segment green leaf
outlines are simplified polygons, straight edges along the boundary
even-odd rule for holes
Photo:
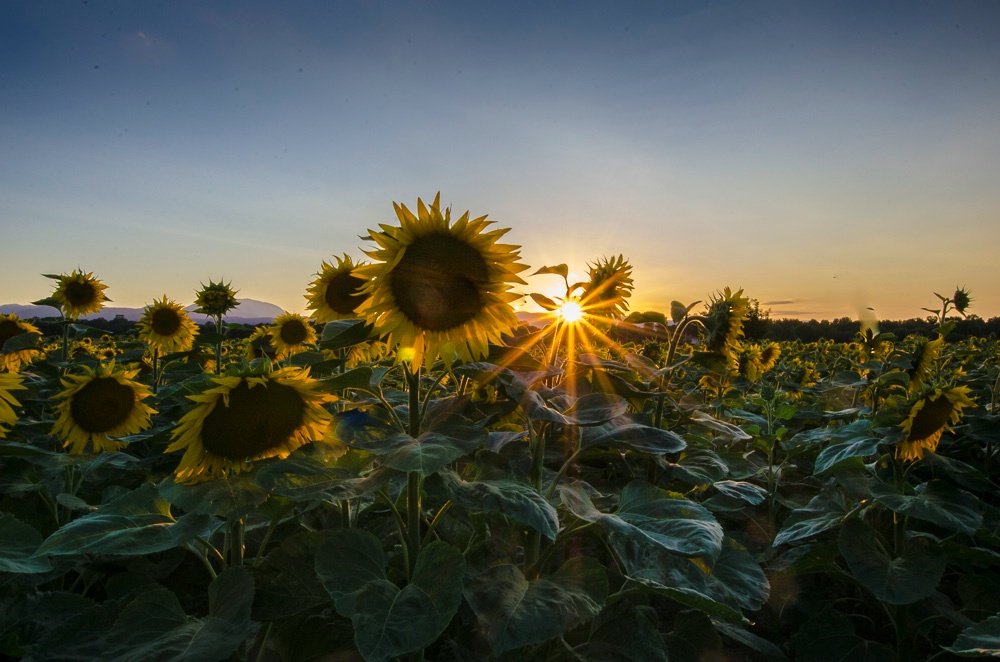
[[[371,388],[371,380],[374,373],[371,367],[363,366],[348,371],[331,377],[318,380],[318,384],[324,392],[339,392],[345,389],[367,389]]]
[[[53,297],[47,297],[30,303],[33,305],[51,307],[61,311],[61,304],[58,299],[56,299]],[[45,276],[50,278],[53,276]],[[56,276],[55,278],[57,279],[60,277]]]
[[[796,634],[793,641],[795,655],[794,659],[800,662],[893,662],[897,659],[896,652],[891,648],[880,643],[867,640],[855,633],[851,619],[842,615],[825,613],[809,619]]]
[[[144,662],[148,660],[187,662],[215,662],[229,657],[249,635],[251,605],[254,593],[253,580],[243,568],[235,567],[220,574],[209,586],[209,615],[201,620],[187,617],[174,593],[162,588],[155,588],[142,592],[125,607],[108,637],[109,645],[105,652],[106,659],[113,659],[117,662]]]
[[[740,612],[732,607],[710,597],[699,591],[690,588],[666,586],[652,579],[644,578],[628,577],[629,587],[636,586],[642,591],[665,597],[681,605],[695,609],[715,618],[719,618],[736,623],[747,622]]]
[[[1000,615],[994,615],[978,623],[965,628],[958,636],[952,646],[942,648],[952,653],[965,657],[980,657],[987,656],[1000,657]]]
[[[569,418],[572,423],[582,426],[590,426],[602,424],[623,415],[627,411],[628,405],[626,400],[616,395],[595,392],[581,396],[565,411],[565,415]]]
[[[384,464],[399,471],[408,472],[414,471],[425,477],[434,473],[455,460],[484,446],[488,438],[486,430],[480,425],[458,422],[453,422],[433,430],[424,432],[416,438],[404,433],[398,434],[376,444],[355,441],[354,445],[374,453],[384,456]]]
[[[372,461],[366,452],[351,450],[345,455],[337,447],[323,443],[315,443],[299,448],[287,458],[269,463],[259,469],[252,480],[266,491],[298,501],[308,501],[319,498],[327,498],[336,500],[357,498],[373,493],[385,485],[396,472],[390,469],[381,467],[361,477],[357,476]],[[360,461],[364,467],[353,466]],[[358,457],[352,462],[352,455]]]
[[[880,438],[862,438],[849,441],[831,444],[820,452],[815,461],[814,474],[822,474],[832,469],[839,463],[852,458],[865,457],[878,453],[879,444],[884,440]]]
[[[980,501],[974,495],[958,490],[941,480],[933,480],[918,486],[915,494],[901,494],[891,485],[873,479],[870,488],[872,496],[879,502],[895,512],[919,519],[931,522],[948,529],[968,534],[973,534],[983,525]]]
[[[488,512],[499,512],[538,531],[547,538],[554,541],[559,530],[559,523],[556,509],[530,486],[511,480],[480,481],[468,482],[461,480],[458,475],[450,471],[441,471],[440,476],[446,492],[453,501],[471,513]]]
[[[741,500],[752,505],[756,505],[761,503],[767,498],[767,492],[764,488],[752,483],[740,481],[725,480],[713,483],[713,485],[720,493],[733,498]]]
[[[739,626],[723,621],[713,621],[712,624],[719,633],[765,656],[765,659],[774,660],[784,660],[788,659],[782,650],[775,644]]]
[[[596,560],[582,556],[569,559],[552,575],[531,581],[527,580],[519,567],[512,565],[498,565],[470,579],[465,591],[465,597],[484,630],[494,655],[527,646],[542,643],[592,619],[599,614],[607,598],[608,586],[604,569]]]
[[[667,470],[669,478],[683,481],[691,485],[699,486],[712,484],[721,480],[729,473],[729,467],[713,450],[698,448],[688,448],[675,464],[663,458],[656,458],[658,464]]]
[[[559,275],[566,279],[568,278],[568,264],[560,264],[553,266],[543,266],[532,275],[552,274]]]
[[[327,603],[329,599],[328,593],[318,579],[315,568],[315,561],[319,547],[326,537],[325,532],[307,531],[286,538],[278,547],[271,551],[254,572],[256,589],[253,605],[253,619],[265,621],[281,620]]]
[[[319,345],[322,350],[335,350],[353,346],[366,341],[372,336],[373,327],[367,324],[364,320],[356,319],[345,319],[326,322]]]
[[[365,531],[351,529],[336,531],[329,539],[321,544],[316,557],[317,576],[334,601],[338,613],[351,619],[355,630],[355,643],[366,660],[384,660],[423,648],[435,640],[451,622],[461,601],[466,561],[458,550],[444,542],[434,541],[420,551],[410,583],[401,590],[386,579],[381,544],[375,536]]]
[[[36,348],[41,337],[41,334],[32,332],[24,332],[12,336],[5,341],[0,348],[0,353],[8,353]]]
[[[41,543],[43,538],[38,531],[9,514],[2,514],[0,518],[0,572],[25,573],[40,573],[52,570],[52,565],[47,558],[33,556]]]
[[[731,423],[717,419],[706,412],[700,411],[694,411],[691,415],[691,420],[700,425],[708,428],[719,434],[719,439],[726,442],[743,441],[750,440],[752,437],[741,428]]]
[[[613,515],[600,512],[581,488],[566,485],[560,486],[560,496],[565,506],[579,518],[597,524],[609,532],[683,556],[701,558],[711,565],[722,550],[723,529],[708,510],[693,501],[672,496],[667,492],[642,481],[631,481],[622,491],[617,511]]]
[[[637,451],[659,455],[680,452],[687,447],[685,440],[674,432],[638,423],[630,423],[610,422],[593,427],[584,428],[581,440],[581,444],[583,448],[615,446],[620,445]]]
[[[38,549],[37,555],[117,554],[124,555],[144,555],[175,548],[199,536],[208,536],[215,526],[210,515],[190,513],[175,521],[171,515],[169,504],[157,496],[156,486],[147,483],[136,490],[126,494],[93,512],[66,524],[49,536]]]
[[[853,519],[844,523],[840,530],[839,548],[854,576],[879,599],[890,604],[902,605],[909,604],[930,596],[936,589],[945,568],[946,557],[937,545],[924,536],[913,536],[908,540],[900,557],[892,558],[878,545],[876,532],[861,520]]]
[[[667,662],[667,657],[658,629],[658,618],[655,610],[650,607],[632,604],[629,599],[619,599],[609,603],[594,621],[588,641],[574,648],[573,652],[581,662]]]
[[[981,492],[991,491],[993,487],[988,478],[978,469],[966,463],[948,456],[925,450],[922,465],[926,467],[943,469],[955,482],[968,489]]]
[[[169,476],[159,484],[158,489],[160,496],[188,513],[200,513],[214,515],[221,518],[243,517],[252,512],[268,498],[267,492],[252,483],[249,477],[243,474],[192,484],[177,483]]]
[[[776,536],[772,544],[775,547],[808,538],[835,527],[843,521],[850,511],[841,492],[829,488],[813,497],[805,507],[793,511],[784,522],[781,529]]]

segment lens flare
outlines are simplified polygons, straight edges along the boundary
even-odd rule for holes
[[[562,321],[569,323],[574,323],[583,319],[584,313],[579,301],[573,300],[567,300],[558,308],[558,314]]]

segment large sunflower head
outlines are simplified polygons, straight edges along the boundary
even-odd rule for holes
[[[730,288],[727,288],[713,296],[703,317],[705,346],[707,351],[725,355],[735,371],[736,358],[741,349],[740,339],[743,335],[743,325],[749,314],[749,299],[742,296],[742,289],[734,293]]]
[[[197,312],[211,316],[221,316],[237,306],[239,302],[236,297],[237,291],[231,288],[231,283],[225,283],[222,278],[217,284],[210,279],[209,285],[202,284],[201,289],[196,292],[195,302]]]
[[[500,343],[502,334],[515,328],[518,324],[510,303],[519,297],[510,291],[510,283],[525,283],[516,274],[528,267],[519,263],[519,247],[496,243],[509,229],[486,230],[491,223],[484,216],[470,220],[468,211],[452,225],[449,209],[441,210],[439,193],[429,207],[418,198],[416,216],[405,205],[393,204],[401,226],[381,225],[382,231],[370,231],[369,236],[380,248],[365,252],[377,262],[358,269],[359,275],[367,281],[363,293],[371,296],[361,310],[378,335],[387,336],[390,346],[400,346],[399,358],[430,367],[439,354],[448,366],[457,358],[471,361],[486,355],[489,343]]]
[[[297,448],[307,443],[323,439],[328,431],[332,416],[323,408],[323,403],[335,401],[335,397],[318,391],[316,380],[309,378],[308,369],[289,367],[260,374],[247,371],[241,375],[213,377],[214,387],[200,394],[188,396],[196,405],[180,419],[172,434],[172,443],[165,451],[185,451],[175,472],[176,480],[184,482],[195,482],[239,473],[248,468],[251,461],[273,457],[286,457]]]
[[[315,345],[317,341],[317,335],[307,318],[299,314],[286,312],[277,317],[268,329],[272,345],[281,356],[286,356],[302,349],[306,346]]]
[[[634,286],[631,276],[632,266],[620,255],[615,258],[602,258],[592,264],[588,264],[588,282],[583,283],[583,292],[580,298],[580,307],[588,313],[617,319],[623,317],[628,308],[627,298],[631,297]]]
[[[144,308],[142,317],[138,323],[138,338],[148,344],[150,348],[158,350],[163,353],[186,351],[192,349],[194,338],[198,332],[198,327],[190,318],[188,314],[181,306],[164,295],[162,300],[155,300]]]
[[[944,346],[944,338],[940,336],[933,340],[921,340],[915,348],[911,356],[912,367],[907,371],[909,376],[909,390],[913,392],[918,390],[926,381],[931,374],[935,362],[938,358]]]
[[[75,319],[87,314],[99,312],[109,300],[104,293],[108,287],[90,273],[85,273],[78,269],[68,275],[52,276],[58,281],[52,297],[58,302],[63,315],[67,318]]]
[[[5,437],[11,426],[15,424],[17,417],[14,407],[18,407],[21,404],[11,395],[11,391],[22,390],[25,388],[22,383],[22,375],[15,373],[0,373],[0,439]]]
[[[55,396],[60,401],[56,406],[58,418],[52,430],[53,434],[59,436],[72,454],[86,453],[88,443],[92,444],[92,452],[117,451],[123,444],[111,438],[135,434],[150,426],[150,416],[156,411],[141,401],[153,394],[147,386],[133,380],[139,370],[124,370],[112,362],[93,369],[83,365],[84,375],[68,375],[62,379],[64,390]]]
[[[897,445],[897,456],[904,460],[913,461],[923,458],[925,450],[935,451],[943,432],[960,421],[964,408],[976,406],[968,396],[970,389],[966,387],[952,387],[945,389],[937,388],[919,397],[913,404],[907,417],[900,425],[906,437]]]
[[[9,340],[25,334],[37,334],[41,336],[39,329],[29,322],[19,319],[17,315],[12,314],[8,315],[0,314],[0,368],[9,372],[17,372],[21,365],[29,364],[40,352],[38,348],[31,347],[23,349],[13,349],[7,352],[3,351],[4,344]]]
[[[342,258],[334,257],[336,264],[330,264],[324,261],[320,272],[311,284],[306,296],[308,309],[313,311],[311,316],[318,324],[341,319],[356,317],[355,312],[368,297],[360,292],[366,281],[355,272],[367,263],[361,262],[356,265],[346,253]]]

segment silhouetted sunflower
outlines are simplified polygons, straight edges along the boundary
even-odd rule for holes
[[[963,287],[957,287],[952,297],[952,303],[957,311],[964,316],[967,310],[970,306],[973,299],[970,294],[970,292]]]
[[[313,311],[311,316],[318,324],[341,319],[356,317],[355,311],[368,297],[360,292],[366,281],[357,275],[356,271],[367,263],[362,262],[355,265],[350,257],[345,254],[343,258],[335,257],[336,263],[331,265],[323,261],[321,271],[311,285],[306,296],[308,309]]]
[[[144,307],[142,317],[138,323],[138,337],[151,348],[163,353],[187,351],[193,347],[194,338],[198,333],[198,327],[190,318],[187,312],[178,304],[170,300],[164,295],[162,299]]]
[[[315,345],[317,341],[317,336],[308,319],[299,314],[286,312],[277,317],[268,329],[271,339],[271,343],[280,356],[287,356],[310,345]]]
[[[749,314],[749,299],[742,296],[742,288],[735,293],[727,286],[724,290],[713,296],[703,317],[705,347],[708,352],[724,355],[734,372],[737,368],[737,357],[742,348],[739,340],[743,335],[743,324]]]
[[[14,408],[20,406],[20,403],[11,395],[11,391],[22,390],[25,388],[22,383],[22,376],[15,373],[0,373],[0,438],[4,438],[9,431],[11,426],[15,424],[18,418]]]
[[[631,297],[634,286],[631,276],[632,266],[620,255],[615,258],[602,258],[593,264],[588,264],[588,282],[583,283],[583,292],[580,298],[580,308],[588,314],[608,317],[616,319],[623,317],[628,308],[627,298]]]
[[[62,379],[64,390],[55,396],[60,402],[55,406],[59,416],[51,432],[61,438],[71,454],[85,454],[89,441],[93,452],[116,451],[124,445],[110,438],[135,434],[149,427],[150,417],[156,411],[141,401],[152,394],[148,387],[133,380],[139,370],[123,370],[112,362],[94,369],[83,365],[84,375],[68,375]]]
[[[201,289],[196,292],[195,303],[197,307],[197,312],[214,317],[225,315],[228,311],[236,307],[239,303],[236,297],[237,291],[232,289],[230,283],[225,283],[221,278],[219,284],[211,280],[208,285],[202,284]]]
[[[907,417],[900,425],[906,436],[897,446],[897,455],[900,459],[911,461],[922,459],[925,450],[935,451],[943,431],[960,421],[964,407],[975,407],[975,402],[967,397],[970,391],[969,387],[954,387],[946,389],[938,388],[919,397],[913,404]]]
[[[922,340],[917,346],[911,356],[912,367],[907,371],[909,376],[909,390],[914,393],[925,383],[930,374],[935,362],[938,358],[944,346],[944,339],[940,336],[933,340]]]
[[[74,270],[71,274],[54,277],[58,281],[52,297],[59,303],[61,311],[65,317],[75,319],[87,314],[99,312],[103,307],[105,302],[110,300],[103,293],[108,287],[90,273],[85,273],[79,270]]]
[[[239,473],[247,469],[251,461],[273,457],[285,457],[302,445],[323,439],[329,428],[331,416],[321,405],[337,400],[334,396],[319,392],[316,381],[308,377],[308,370],[291,367],[264,373],[213,377],[215,386],[201,394],[187,396],[198,404],[181,418],[172,434],[172,442],[165,452],[185,451],[175,472],[177,481],[195,482]]]
[[[42,334],[37,327],[26,321],[19,319],[17,315],[12,314],[8,315],[0,314],[0,369],[16,373],[22,365],[27,365],[40,353],[39,349],[31,347],[23,349],[17,349],[3,353],[3,346],[9,340],[24,334],[37,334],[39,338]]]
[[[401,226],[380,225],[382,232],[370,231],[369,236],[381,248],[365,252],[379,262],[360,268],[357,273],[367,281],[363,293],[371,296],[360,311],[375,328],[375,335],[387,336],[390,346],[399,347],[397,357],[430,367],[439,354],[448,366],[457,358],[471,362],[487,354],[489,342],[500,344],[502,334],[516,328],[517,321],[510,303],[519,297],[510,290],[510,283],[525,283],[516,274],[527,267],[518,263],[519,247],[496,243],[509,229],[485,230],[492,222],[484,216],[470,220],[468,211],[452,225],[449,209],[441,210],[439,193],[429,207],[418,198],[416,216],[403,205],[393,204]]]

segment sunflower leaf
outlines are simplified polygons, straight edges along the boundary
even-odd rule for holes
[[[918,487],[917,493],[912,495],[900,493],[893,486],[878,480],[872,480],[870,487],[871,493],[875,500],[895,512],[933,523],[951,530],[969,534],[975,533],[983,524],[983,518],[980,507],[980,501],[969,493],[958,490],[941,480],[933,480]]]
[[[1000,656],[1000,614],[990,617],[978,623],[965,628],[958,636],[952,646],[942,648],[950,652],[963,657],[982,657],[988,655],[994,657]]]
[[[323,532],[307,531],[289,537],[269,553],[262,563],[254,570],[256,587],[252,613],[255,619],[265,621],[281,620],[327,603],[329,596],[318,579],[315,566],[318,548],[328,535]]]
[[[512,565],[498,565],[470,579],[465,592],[466,599],[485,631],[493,653],[498,656],[508,651],[546,641],[592,619],[599,614],[607,598],[608,584],[604,569],[597,561],[588,557],[579,556],[569,559],[552,575],[531,581],[526,578],[519,567]]]
[[[850,511],[841,493],[833,490],[826,490],[814,496],[806,506],[795,510],[788,517],[772,543],[774,547],[814,536],[822,532],[835,527],[842,523]]]
[[[169,476],[158,485],[159,495],[188,513],[203,513],[217,516],[221,518],[242,517],[254,510],[267,499],[268,495],[266,491],[253,484],[247,476],[241,474],[220,479],[192,484],[178,483]]]
[[[441,471],[439,475],[450,498],[469,512],[500,512],[538,531],[547,538],[554,541],[559,530],[557,510],[532,488],[525,484],[510,480],[464,482],[455,473],[448,471]]]
[[[554,274],[559,275],[566,279],[569,273],[567,264],[561,264],[553,266],[543,266],[531,275]]]
[[[26,332],[14,335],[5,341],[0,348],[0,353],[9,353],[21,351],[37,347],[41,334],[33,332]]]
[[[11,515],[5,514],[0,517],[0,572],[25,573],[36,573],[47,572],[53,568],[48,558],[33,556],[42,541],[42,535],[32,527],[23,523]]]
[[[584,428],[581,441],[582,447],[586,448],[616,446],[623,446],[637,451],[659,455],[680,452],[687,447],[686,442],[677,434],[663,429],[637,423],[628,422],[624,423],[611,422],[593,427]]]
[[[876,454],[880,445],[884,440],[880,438],[872,438],[868,437],[828,445],[820,452],[815,461],[814,474],[819,475],[834,469],[839,463],[853,458],[864,457]]]
[[[335,350],[353,346],[370,339],[373,327],[367,324],[364,320],[356,319],[334,320],[325,324],[319,346],[324,350]]]
[[[546,296],[538,293],[531,293],[530,296],[537,304],[545,310],[551,312],[558,310],[560,307],[558,303]]]

